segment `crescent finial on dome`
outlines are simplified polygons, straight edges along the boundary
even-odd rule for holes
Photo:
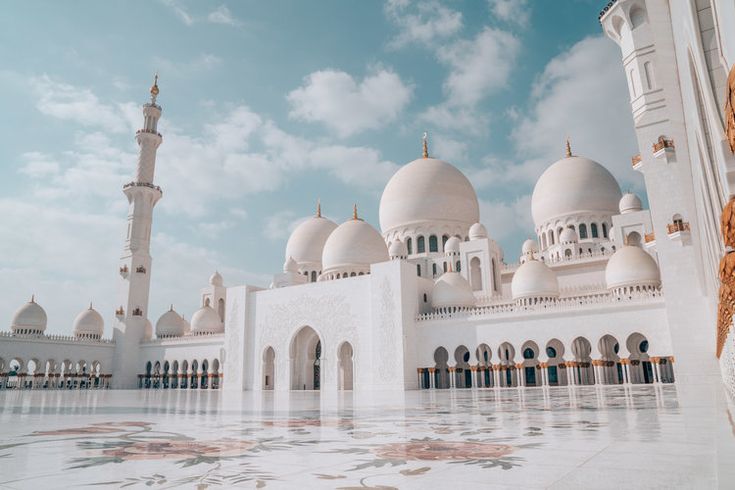
[[[566,157],[568,158],[573,156],[570,141],[570,140],[567,136],[566,143]]]
[[[317,199],[316,217],[321,218],[322,216],[321,211],[321,207],[320,198]]]
[[[359,219],[358,216],[357,205],[355,204],[357,203],[353,204],[353,220],[357,220]]]
[[[423,153],[422,152],[423,158],[429,158],[428,147],[428,132],[424,131],[422,139]]]

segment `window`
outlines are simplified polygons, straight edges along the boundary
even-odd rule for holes
[[[470,262],[470,280],[473,291],[479,291],[483,289],[482,278],[481,265],[479,257],[474,257]]]
[[[554,245],[555,241],[554,238],[554,234],[553,230],[550,230],[549,233],[549,245]]]
[[[408,255],[411,255],[413,252],[412,247],[413,243],[411,237],[407,238],[406,243]]]
[[[421,236],[419,236],[417,240],[417,253],[425,253],[425,237]]]
[[[587,232],[587,227],[585,223],[579,225],[579,238],[581,239],[585,239],[588,237]]]
[[[429,238],[429,251],[432,252],[438,252],[438,241],[436,236],[432,234]]]
[[[316,272],[317,271],[312,271],[311,274],[311,282],[316,282],[317,277]]]
[[[599,237],[597,224],[596,223],[592,223],[590,226],[592,238],[597,238]]]
[[[436,263],[433,263],[432,266],[432,273],[434,277],[437,275],[437,267]]]
[[[448,267],[447,262],[444,262],[443,265],[443,272],[447,272]]]
[[[644,69],[647,87],[648,90],[652,90],[654,82],[653,77],[652,67],[650,61],[648,61],[644,63]]]
[[[424,303],[427,303],[428,302],[428,298],[426,293],[423,294],[423,299]]]
[[[496,293],[498,290],[497,278],[496,269],[496,263],[494,259],[494,257],[491,261],[491,269],[492,277],[493,289]]]
[[[462,262],[458,261],[456,263],[456,272],[461,272],[461,263]]]
[[[420,278],[421,274],[421,268],[420,264],[417,264],[417,274]]]
[[[555,358],[557,354],[556,350],[552,347],[550,346],[546,348],[546,353],[549,359],[554,358]]]
[[[647,340],[644,340],[639,344],[639,348],[642,353],[646,353],[648,351],[649,345],[648,341]]]
[[[608,238],[608,232],[606,223],[602,223],[602,227],[603,235],[604,238]]]
[[[534,353],[533,349],[529,348],[527,348],[523,351],[523,355],[524,359],[533,359],[534,357]]]

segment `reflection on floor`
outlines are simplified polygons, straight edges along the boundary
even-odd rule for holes
[[[266,393],[111,391],[73,392],[0,392],[0,419],[3,435],[0,445],[0,488],[124,487],[259,488],[579,488],[717,488],[732,480],[733,436],[726,399],[718,395],[716,401],[685,403],[676,385],[652,386],[436,391],[376,394],[331,394],[314,392]]]

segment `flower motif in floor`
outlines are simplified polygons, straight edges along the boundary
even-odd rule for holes
[[[138,441],[119,447],[102,450],[104,456],[119,458],[124,461],[141,460],[181,460],[200,457],[209,458],[219,458],[239,456],[245,453],[257,445],[255,441],[225,439],[206,441],[161,440]]]
[[[378,456],[385,459],[407,461],[411,460],[432,461],[451,461],[480,460],[501,458],[513,452],[513,446],[475,442],[462,442],[434,440],[423,440],[419,441],[403,442],[386,444],[374,449],[373,452]]]

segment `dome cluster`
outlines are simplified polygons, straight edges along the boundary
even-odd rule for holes
[[[102,337],[104,330],[104,321],[101,315],[90,304],[88,309],[81,312],[76,318],[74,322],[74,335],[79,338],[92,339],[98,340]]]

